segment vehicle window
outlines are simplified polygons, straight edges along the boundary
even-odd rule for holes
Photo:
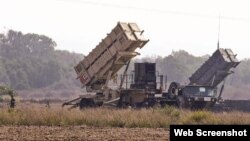
[[[201,92],[206,92],[206,89],[204,87],[200,87],[199,90]]]

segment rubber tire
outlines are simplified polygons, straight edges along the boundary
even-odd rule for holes
[[[96,105],[93,98],[82,98],[79,104],[79,108],[82,109],[89,107],[96,107]]]
[[[180,109],[187,108],[188,108],[185,100],[183,96],[179,96],[175,99],[177,100],[177,105]]]
[[[180,84],[176,82],[172,82],[169,87],[168,92],[168,97],[171,99],[173,99],[177,97],[179,95],[177,94],[176,96],[175,92],[177,88],[178,90],[180,88]]]

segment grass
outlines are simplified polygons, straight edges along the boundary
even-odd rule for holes
[[[40,107],[36,104],[37,105],[32,105],[19,107],[15,109],[10,109],[4,108],[0,109],[0,125],[11,125],[16,126],[20,125],[55,126],[82,125],[101,127],[126,127],[131,128],[136,127],[145,128],[143,127],[152,128],[168,128],[170,124],[250,124],[250,113],[245,113],[237,111],[229,112],[222,112],[218,113],[207,111],[197,111],[181,110],[171,107],[160,108],[142,109],[112,109],[104,108],[86,109],[81,111],[77,109],[70,110],[64,109],[58,106],[50,108]]]

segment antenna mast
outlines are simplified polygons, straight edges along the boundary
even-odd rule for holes
[[[221,48],[220,47],[219,38],[220,40],[220,19],[221,17],[219,13],[219,17],[218,30],[218,36],[217,49]]]

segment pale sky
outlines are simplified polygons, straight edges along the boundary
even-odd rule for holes
[[[139,50],[141,57],[148,56],[168,56],[172,51],[185,50],[192,54],[199,56],[207,54],[211,54],[215,51],[218,38],[219,15],[221,15],[220,26],[220,43],[222,48],[231,48],[237,54],[239,59],[250,58],[250,0],[0,0],[0,10],[1,14],[0,27],[0,32],[5,32],[9,29],[13,29],[25,33],[34,33],[47,35],[57,42],[57,48],[85,54],[88,54],[111,30],[119,21],[126,22],[136,22],[140,28],[145,30],[144,35],[151,40],[143,49]]]

